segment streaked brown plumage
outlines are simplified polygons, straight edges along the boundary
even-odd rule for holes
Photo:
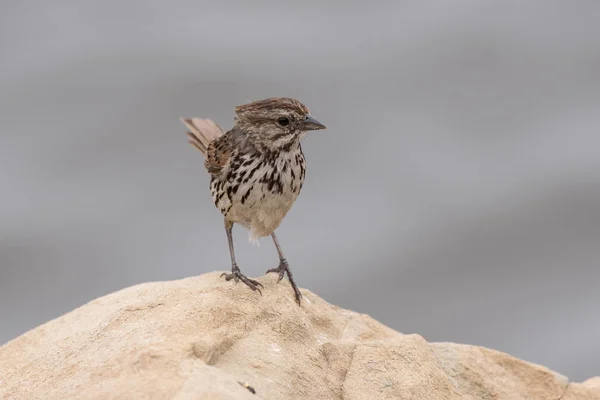
[[[250,241],[256,241],[261,237],[272,235],[281,262],[278,268],[266,272],[278,272],[280,281],[286,272],[295,293],[296,301],[300,304],[301,296],[274,232],[292,206],[301,190],[305,175],[305,161],[300,142],[309,130],[325,129],[324,125],[311,117],[308,108],[297,100],[289,98],[269,98],[236,107],[235,126],[226,133],[212,120],[196,118],[181,120],[191,130],[187,133],[190,143],[205,155],[205,166],[211,177],[210,188],[214,203],[224,216],[226,231],[229,243],[232,266],[232,274],[224,274],[227,280],[241,280],[253,290],[259,290],[260,283],[241,274],[235,260],[231,230],[235,222],[250,229]]]

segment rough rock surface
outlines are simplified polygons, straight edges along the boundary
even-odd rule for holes
[[[345,310],[329,304],[309,291],[303,290],[305,301],[301,308],[295,305],[289,284],[276,284],[275,274],[258,279],[265,285],[262,296],[241,285],[219,279],[219,272],[177,281],[141,284],[100,298],[23,335],[0,348],[0,399],[11,399],[304,399],[600,399],[600,377],[581,383],[569,383],[567,379],[547,369],[486,348],[448,343],[428,343],[419,335],[403,335],[379,323],[368,316]],[[249,384],[254,393],[241,384]]]

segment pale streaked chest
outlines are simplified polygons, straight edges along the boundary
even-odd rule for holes
[[[211,180],[211,191],[215,204],[228,219],[250,227],[255,220],[260,220],[267,225],[278,225],[294,203],[301,190],[305,176],[305,159],[300,147],[293,151],[281,153],[276,156],[259,157],[237,154],[233,159],[229,166]]]

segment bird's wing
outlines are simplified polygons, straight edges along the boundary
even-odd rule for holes
[[[219,173],[223,168],[229,164],[234,148],[234,143],[232,131],[230,131],[210,142],[207,148],[206,155],[205,166],[209,173],[214,174]]]

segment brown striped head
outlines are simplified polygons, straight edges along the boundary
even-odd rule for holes
[[[290,98],[269,98],[256,101],[236,107],[236,127],[251,137],[259,144],[269,149],[274,150],[289,148],[302,139],[308,130],[318,130],[325,129],[325,126],[311,116],[308,108],[297,100]]]

